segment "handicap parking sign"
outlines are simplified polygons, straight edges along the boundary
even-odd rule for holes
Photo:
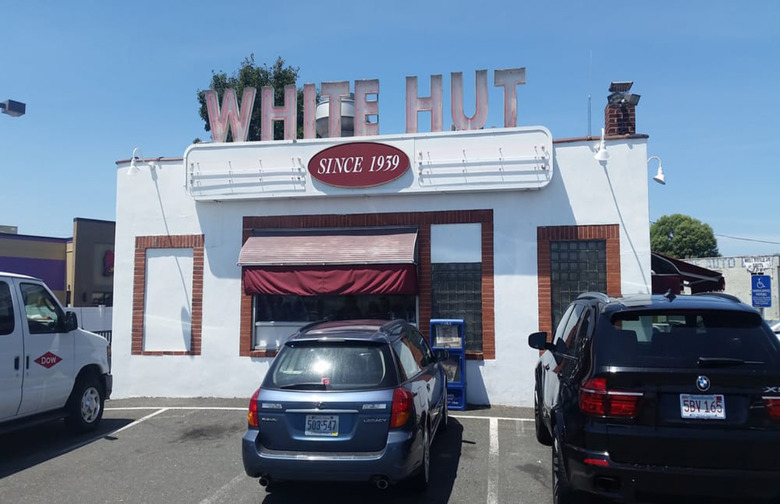
[[[754,275],[751,277],[752,291],[752,306],[762,308],[771,307],[771,278],[767,275]]]

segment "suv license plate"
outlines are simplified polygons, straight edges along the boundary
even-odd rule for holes
[[[681,418],[700,419],[725,419],[725,402],[723,394],[711,395],[700,395],[680,394]]]
[[[339,418],[337,415],[306,415],[305,435],[310,436],[323,436],[334,437],[338,436]]]

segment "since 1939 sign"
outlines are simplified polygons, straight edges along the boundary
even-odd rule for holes
[[[311,158],[308,164],[308,170],[312,177],[321,182],[333,186],[347,188],[360,188],[378,186],[395,180],[403,175],[410,167],[409,157],[401,150],[389,145],[373,142],[354,142],[332,146],[321,151]]]

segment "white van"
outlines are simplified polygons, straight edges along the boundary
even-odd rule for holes
[[[63,418],[72,429],[82,432],[96,428],[102,418],[104,402],[111,394],[112,378],[110,371],[110,349],[107,340],[98,335],[79,329],[75,313],[65,311],[43,281],[29,276],[0,272],[0,432],[55,419]]]

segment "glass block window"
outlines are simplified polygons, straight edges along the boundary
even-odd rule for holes
[[[482,263],[432,263],[432,318],[442,318],[463,319],[465,323],[466,350],[482,352]]]
[[[607,288],[606,259],[606,240],[568,240],[566,241],[550,241],[551,294],[552,298],[552,313],[553,327],[557,327],[562,315],[569,304],[581,293],[591,291],[606,292]]]

